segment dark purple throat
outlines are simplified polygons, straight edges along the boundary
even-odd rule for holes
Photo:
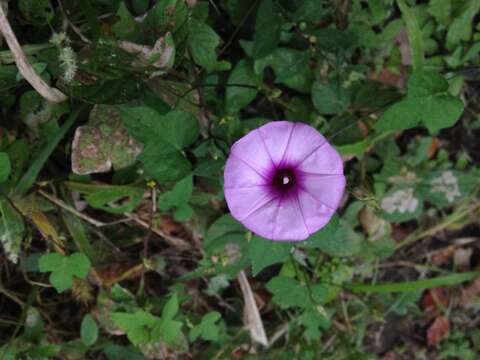
[[[294,170],[289,168],[282,168],[280,169],[276,169],[273,175],[272,180],[272,184],[277,191],[284,193],[289,191],[296,187],[297,181],[296,175]]]

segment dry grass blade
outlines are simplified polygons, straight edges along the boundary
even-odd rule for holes
[[[237,278],[239,282],[244,300],[245,303],[244,314],[247,329],[249,329],[252,340],[261,344],[264,346],[268,346],[268,341],[263,324],[258,308],[256,304],[252,290],[246,275],[242,269],[239,274]]]

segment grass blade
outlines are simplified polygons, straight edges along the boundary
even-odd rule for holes
[[[464,273],[456,273],[444,276],[437,277],[429,279],[395,283],[388,283],[371,285],[367,284],[352,284],[347,286],[348,289],[357,293],[381,293],[404,292],[428,289],[441,286],[450,286],[459,284],[473,279],[480,276],[480,272],[468,272]]]
[[[35,182],[41,170],[52,153],[74,123],[82,110],[83,106],[72,111],[66,121],[40,152],[13,190],[13,194],[23,196],[31,187]]]

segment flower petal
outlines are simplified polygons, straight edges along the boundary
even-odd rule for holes
[[[276,240],[280,240],[272,237],[278,212],[280,197],[275,197],[269,201],[265,203],[260,207],[258,208],[248,216],[242,220],[239,220],[243,225],[256,234],[262,237],[269,239]]]
[[[298,192],[298,199],[300,206],[302,210],[305,215],[305,222],[307,227],[310,234],[314,233],[323,227],[329,222],[335,211],[335,210],[314,198],[311,194],[303,191]]]
[[[318,152],[323,150],[323,146],[327,144],[326,140],[317,130],[310,126],[300,123],[294,123],[294,126],[282,160],[282,164],[292,166],[296,166],[313,153]]]
[[[304,173],[323,174],[343,174],[343,161],[341,157],[338,153],[329,143],[326,143],[311,153],[306,157],[297,165],[297,169]]]
[[[264,142],[266,148],[272,159],[274,164],[277,165],[281,162],[285,153],[286,148],[292,135],[292,131],[294,126],[294,123],[286,121],[274,121],[276,122],[271,122],[259,128],[258,130]]]
[[[230,155],[226,163],[224,174],[224,186],[226,189],[231,188],[241,188],[259,185],[267,185],[267,179],[262,173],[258,171],[241,159],[236,156]]]
[[[247,135],[235,142],[231,149],[231,154],[233,154],[244,161],[249,164],[255,169],[266,176],[271,172],[274,165],[268,151],[265,146],[265,144],[257,128],[256,130],[250,131]]]
[[[337,209],[343,196],[345,187],[345,177],[342,175],[329,175],[307,174],[303,174],[301,180],[301,187],[300,192],[308,193],[315,199],[333,210]],[[314,212],[314,208],[306,208],[305,212]]]
[[[232,215],[233,216],[240,221],[244,219],[266,203],[272,200],[276,195],[270,191],[268,185],[256,185],[248,187],[225,189],[225,195],[229,209]]]
[[[283,197],[279,202],[278,215],[277,213],[276,221],[272,238],[274,240],[287,240],[296,241],[305,240],[310,235],[305,220],[304,215],[297,199],[296,194]]]

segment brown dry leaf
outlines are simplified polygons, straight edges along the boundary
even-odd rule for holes
[[[125,51],[137,55],[137,60],[134,65],[138,64],[143,66],[148,65],[152,65],[157,68],[162,69],[168,69],[172,67],[175,59],[175,48],[172,33],[168,32],[165,35],[157,40],[153,47],[147,46],[125,41],[118,42],[119,47]]]
[[[429,262],[434,265],[436,266],[440,266],[445,264],[454,254],[456,250],[456,246],[455,245],[451,245],[444,248],[435,251],[429,254]]]
[[[119,265],[115,267],[110,266],[107,268],[96,268],[92,271],[92,275],[95,282],[100,286],[105,287],[109,287],[115,284],[124,280],[136,278],[146,271],[146,269],[143,263],[142,263],[126,268],[124,266]]]
[[[436,287],[438,288],[433,288],[427,291],[424,296],[422,300],[422,306],[425,311],[430,314],[440,315],[448,307],[449,301],[448,297],[443,287]]]
[[[475,304],[475,300],[479,298],[480,292],[480,278],[477,278],[472,282],[468,285],[464,287],[461,289],[460,304],[463,308],[469,308],[474,306]]]
[[[427,154],[428,159],[432,159],[436,153],[440,145],[440,141],[437,137],[433,137],[429,148]]]
[[[364,207],[359,214],[359,219],[362,226],[368,235],[371,241],[377,241],[382,239],[389,235],[391,231],[391,227],[390,223],[382,219],[375,215],[374,211],[368,207]]]
[[[444,316],[440,316],[436,318],[427,331],[427,342],[429,346],[437,346],[442,340],[448,336],[450,328],[450,324],[448,318]]]
[[[466,271],[470,270],[470,261],[473,253],[473,249],[469,248],[459,248],[455,250],[454,257],[454,262],[455,268],[459,270],[460,271]]]

